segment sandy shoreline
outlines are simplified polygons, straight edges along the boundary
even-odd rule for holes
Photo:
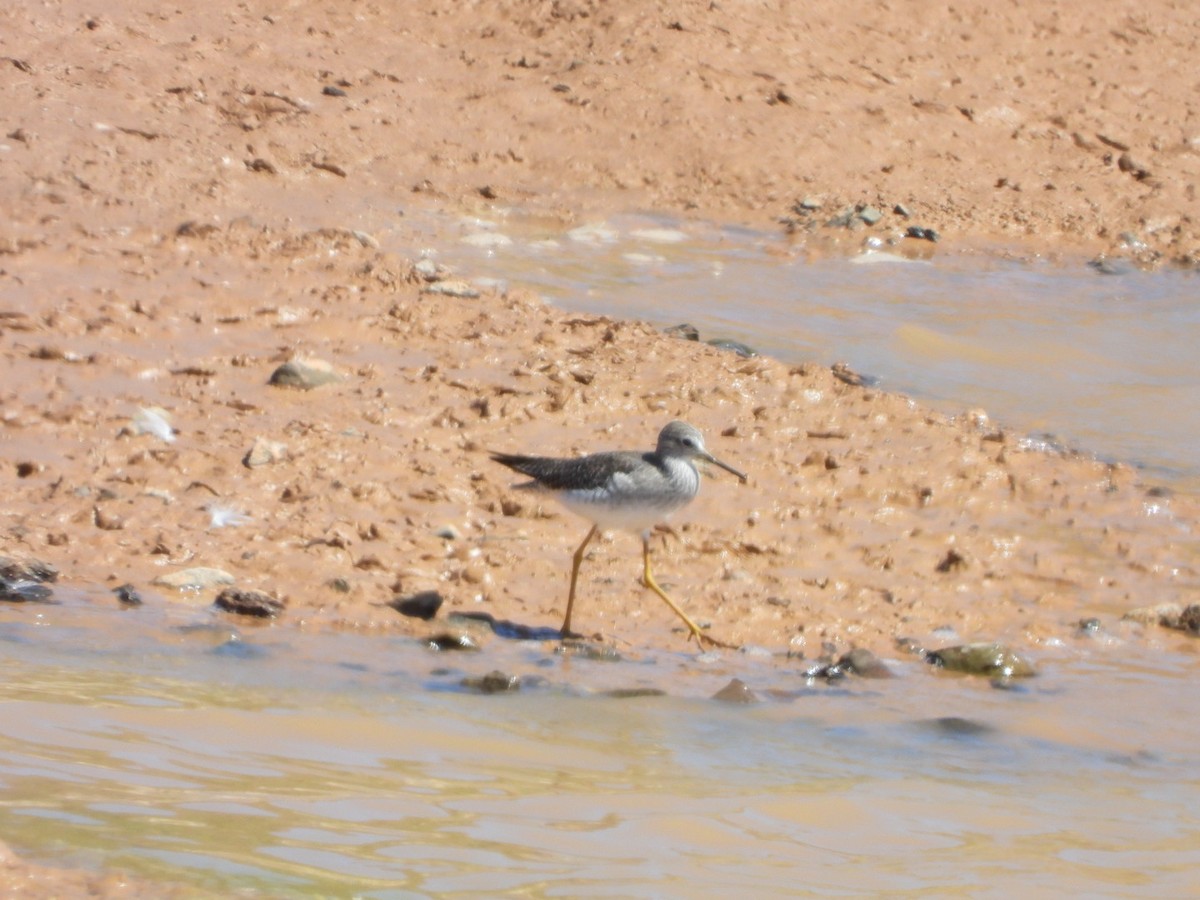
[[[1191,264],[1199,252],[1200,134],[1186,131],[1200,101],[1185,80],[1161,78],[1164,64],[1193,57],[1198,33],[1186,7],[1067,4],[1033,11],[972,2],[951,12],[850,3],[831,13],[686,3],[645,12],[639,3],[501,3],[481,8],[301,4],[176,11],[133,1],[104,10],[72,3],[0,11],[0,80],[7,98],[0,144],[0,368],[3,555],[47,559],[75,584],[134,584],[154,603],[210,603],[213,596],[154,585],[166,573],[205,564],[289,603],[280,625],[422,634],[428,627],[387,606],[397,596],[437,589],[450,610],[480,610],[538,628],[561,620],[569,558],[587,524],[509,490],[510,474],[487,460],[487,451],[649,449],[664,422],[680,417],[702,429],[713,452],[750,474],[749,485],[709,479],[672,538],[656,545],[658,579],[722,640],[814,655],[856,646],[890,654],[899,636],[925,641],[935,629],[1026,646],[1066,638],[1089,616],[1118,631],[1129,608],[1192,599],[1196,581],[1195,497],[1151,491],[1129,467],[1032,450],[985,420],[941,416],[905,398],[842,382],[825,367],[752,359],[665,337],[646,325],[560,311],[523,292],[467,297],[438,293],[413,257],[382,252],[361,225],[405,209],[465,210],[511,205],[571,222],[588,213],[638,208],[793,231],[813,251],[854,252],[866,238],[897,239],[912,225],[938,230],[942,247],[1003,246]],[[682,647],[671,612],[639,586],[638,541],[622,534],[594,546],[582,575],[576,626],[611,642]],[[275,367],[294,357],[325,360],[340,379],[307,392],[268,385]],[[176,434],[135,433],[140,408],[161,408]],[[250,468],[243,461],[258,439],[281,446],[276,459]],[[827,220],[863,205],[880,212],[832,229]],[[212,527],[213,506],[245,514],[243,525]]]

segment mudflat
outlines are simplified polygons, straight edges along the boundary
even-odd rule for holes
[[[516,492],[488,451],[560,454],[651,448],[661,426],[679,417],[701,429],[711,451],[751,477],[706,479],[698,499],[654,545],[656,576],[720,640],[815,655],[859,647],[890,653],[898,637],[926,641],[937,629],[1024,646],[1073,634],[1081,619],[1098,617],[1116,629],[1131,608],[1188,600],[1197,568],[1195,497],[1143,482],[1131,467],[1046,451],[977,414],[948,417],[815,364],[791,366],[666,337],[647,325],[564,312],[523,291],[475,294],[411,255],[382,248],[371,226],[423,211],[458,213],[512,206],[567,223],[634,208],[791,231],[797,246],[853,252],[867,238],[899,242],[911,226],[937,231],[939,253],[986,246],[1033,254],[1131,255],[1141,264],[1192,264],[1200,247],[1195,189],[1200,163],[1195,90],[1171,73],[1195,55],[1199,31],[1187,7],[1165,3],[1023,7],[846,3],[833,7],[616,3],[186,5],[168,9],[153,3],[11,5],[0,11],[0,203],[1,553],[51,562],[72,584],[136,587],[148,602],[211,604],[219,587],[183,591],[158,580],[191,568],[210,567],[285,604],[279,627],[370,629],[420,635],[436,626],[397,613],[394,599],[436,590],[448,611],[479,611],[536,628],[559,624],[570,556],[588,526],[546,500]],[[619,645],[683,646],[677,618],[641,585],[638,540],[620,533],[593,545],[582,572],[575,628]],[[269,383],[281,364],[317,360],[320,385],[306,389]],[[827,224],[850,210],[849,228]]]

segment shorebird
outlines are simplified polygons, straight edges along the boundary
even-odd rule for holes
[[[570,510],[593,524],[573,555],[567,607],[560,633],[565,637],[573,636],[571,621],[578,575],[585,549],[600,530],[620,529],[640,533],[643,545],[644,583],[682,619],[700,645],[731,646],[704,634],[696,623],[678,606],[654,580],[650,562],[650,530],[696,498],[700,485],[700,474],[695,465],[697,459],[724,469],[745,482],[748,476],[707,452],[700,431],[683,421],[672,421],[661,430],[653,452],[619,451],[597,453],[570,459],[499,453],[492,454],[491,459],[532,479],[514,487],[550,492]]]

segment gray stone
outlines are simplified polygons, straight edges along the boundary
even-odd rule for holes
[[[323,360],[293,360],[279,366],[272,374],[269,380],[270,385],[308,390],[327,384],[342,380],[342,377],[335,372],[330,364]]]

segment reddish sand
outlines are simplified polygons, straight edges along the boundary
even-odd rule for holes
[[[436,588],[452,610],[479,610],[536,627],[559,624],[570,555],[587,524],[507,487],[513,479],[485,451],[648,448],[665,421],[682,417],[702,429],[713,452],[752,475],[745,487],[719,473],[656,550],[658,579],[721,640],[819,654],[826,643],[890,651],[894,639],[949,625],[965,639],[1000,638],[1020,646],[1070,634],[1081,617],[1100,616],[1113,627],[1130,607],[1187,599],[1195,584],[1197,546],[1174,520],[1195,521],[1195,498],[1150,496],[1130,468],[1044,454],[968,415],[951,421],[903,398],[847,384],[819,365],[794,368],[663,337],[646,326],[563,313],[521,293],[465,299],[426,294],[410,260],[383,253],[357,227],[377,210],[522,208],[569,222],[598,211],[642,209],[795,230],[797,241],[854,249],[866,236],[898,237],[909,224],[938,229],[947,248],[1000,243],[1023,252],[1118,252],[1127,231],[1138,259],[1189,262],[1200,252],[1195,184],[1200,166],[1199,96],[1185,76],[1200,33],[1187,3],[923,6],[848,2],[825,12],[803,4],[531,2],[411,4],[87,4],[0,8],[0,203],[1,552],[48,560],[76,585],[136,584],[150,602],[211,603],[212,597],[152,586],[155,577],[195,565],[214,566],[289,603],[280,625],[426,632],[385,605],[397,595]],[[624,645],[683,647],[677,619],[639,584],[638,540],[622,534],[595,544],[582,574],[576,627]],[[343,379],[306,393],[266,385],[279,362],[309,355],[328,361]],[[171,442],[127,428],[140,407],[163,407],[178,433]],[[884,213],[874,228],[809,228],[860,202]],[[249,469],[242,459],[259,437],[287,445],[281,460]],[[211,528],[212,504],[250,516],[240,527]],[[11,867],[0,885],[23,884]]]

